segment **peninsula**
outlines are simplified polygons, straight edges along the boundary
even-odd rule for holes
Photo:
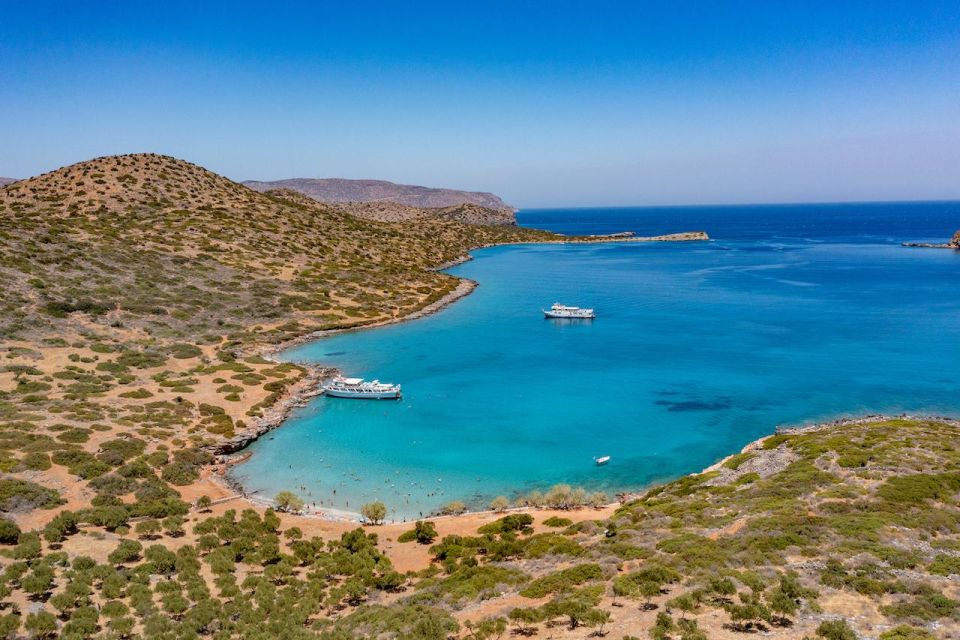
[[[943,248],[960,250],[960,230],[958,230],[952,237],[950,241],[945,243],[924,243],[906,242],[902,245],[906,247],[931,248]]]

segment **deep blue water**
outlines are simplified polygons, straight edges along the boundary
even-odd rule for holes
[[[455,498],[481,507],[491,498],[567,482],[615,492],[698,470],[779,426],[867,412],[960,413],[960,251],[900,248],[901,240],[946,240],[960,225],[960,203],[899,204],[544,210],[520,212],[520,223],[568,233],[604,233],[626,230],[649,234],[701,229],[710,232],[712,242],[681,244],[530,245],[486,249],[450,272],[481,283],[472,295],[428,319],[336,336],[290,351],[288,358],[334,364],[350,374],[403,383],[406,397],[400,402],[368,402],[318,398],[270,436],[252,445],[254,456],[234,473],[266,497],[290,488],[319,505],[355,511],[362,502],[383,498],[397,518],[415,517]],[[546,321],[539,310],[555,301],[596,307],[599,317],[593,322]],[[593,456],[613,455],[608,467],[594,467]]]

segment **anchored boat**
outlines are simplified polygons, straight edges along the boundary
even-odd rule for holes
[[[545,317],[553,319],[591,319],[595,318],[595,313],[593,308],[582,308],[574,306],[566,306],[555,302],[549,310],[543,310]]]
[[[398,384],[382,383],[378,380],[366,381],[361,378],[354,378],[336,377],[323,385],[323,390],[326,395],[333,397],[360,399],[399,399],[401,395],[401,386]]]
[[[595,464],[598,466],[606,465],[610,460],[612,456],[606,455],[608,456],[603,456],[598,458],[594,458]]]

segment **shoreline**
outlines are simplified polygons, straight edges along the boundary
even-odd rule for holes
[[[241,435],[211,448],[221,457],[221,462],[228,462],[224,457],[244,450],[265,434],[281,426],[292,411],[321,393],[317,387],[323,378],[339,373],[339,369],[296,360],[280,360],[279,354],[296,346],[341,333],[387,326],[426,317],[441,310],[473,292],[480,283],[466,278],[459,278],[456,287],[436,300],[406,315],[355,326],[319,330],[261,350],[260,355],[278,362],[294,362],[308,369],[307,376],[291,388],[270,409],[272,415],[260,419],[255,427],[247,430]],[[700,231],[651,237],[626,237],[614,234],[604,236],[562,239],[553,241],[493,243],[475,247],[462,256],[433,267],[432,271],[443,271],[473,260],[473,251],[502,246],[517,246],[543,244],[583,244],[629,242],[687,242],[709,240],[708,236]],[[804,426],[776,426],[773,431],[748,443],[738,452],[731,453],[700,471],[692,471],[685,475],[699,475],[719,469],[731,458],[740,454],[758,450],[766,439],[782,433],[802,433],[850,424],[857,424],[907,418],[933,419],[955,422],[955,418],[950,417],[872,414],[839,418]],[[297,516],[329,521],[363,523],[359,513],[333,508],[318,509],[314,513],[308,509]],[[232,465],[228,463],[219,479],[228,486],[242,494],[245,501],[253,505],[270,506],[273,501],[263,496],[247,495],[242,482],[228,474]],[[660,482],[638,490],[617,492],[618,501],[609,503],[605,508],[613,508],[639,498],[652,488],[664,483]],[[454,519],[468,515],[487,514],[487,510],[477,510],[458,515],[424,516],[431,519]],[[537,507],[512,507],[504,513],[543,511]],[[408,519],[397,519],[389,522],[399,523]]]
[[[303,406],[312,398],[321,394],[320,384],[323,379],[338,374],[338,369],[311,365],[303,365],[307,370],[307,374],[283,393],[275,403],[265,410],[262,416],[251,421],[250,425],[230,438],[204,447],[215,456],[222,458],[241,452],[264,435],[281,426],[294,409]],[[230,462],[224,459],[219,462]]]
[[[279,360],[278,355],[283,352],[303,344],[341,333],[377,328],[406,322],[422,318],[435,313],[473,292],[480,285],[476,282],[466,278],[458,278],[458,283],[455,288],[438,299],[408,314],[371,323],[345,327],[318,330],[262,349],[258,355],[277,362],[290,362],[310,368],[318,365],[302,361],[286,360]],[[471,257],[467,256],[459,263],[470,261]],[[326,367],[332,371],[339,371],[334,367]],[[433,269],[438,271],[443,269],[438,268]]]
[[[405,315],[373,322],[343,327],[319,330],[262,349],[259,353],[263,357],[281,362],[277,357],[280,353],[305,343],[342,333],[388,326],[422,318],[437,312],[473,292],[480,285],[476,281],[451,275],[457,279],[458,283],[454,289],[435,301]],[[632,243],[677,242],[698,242],[712,240],[705,231],[666,234],[657,236],[626,236],[619,234],[561,237],[555,240],[490,243],[475,246],[463,255],[430,268],[429,271],[440,272],[468,262],[474,259],[470,252],[496,247],[534,245]],[[293,361],[303,366],[317,366],[303,361]]]
[[[904,413],[899,415],[881,414],[867,414],[863,415],[837,418],[808,425],[786,425],[776,426],[773,432],[756,439],[748,443],[739,451],[728,455],[698,472],[693,472],[687,475],[701,475],[722,469],[727,461],[739,455],[760,450],[764,442],[770,438],[780,435],[792,435],[817,432],[845,426],[878,423],[893,420],[929,420],[948,423],[960,428],[960,418],[956,417],[925,414],[917,415]]]
[[[728,461],[742,454],[763,451],[762,444],[771,437],[816,432],[852,425],[879,423],[891,420],[926,420],[947,423],[960,429],[960,417],[902,413],[897,415],[883,414],[870,414],[839,418],[807,425],[777,425],[772,432],[747,443],[739,451],[728,454],[705,468],[684,474],[677,477],[700,476],[722,470]],[[383,524],[398,525],[412,522],[418,519],[434,521],[455,521],[459,519],[494,515],[500,517],[513,513],[564,512],[570,513],[613,510],[643,497],[650,490],[669,482],[669,480],[656,482],[638,491],[624,491],[616,493],[617,500],[598,507],[586,505],[570,509],[558,509],[551,507],[524,506],[510,507],[499,513],[490,509],[468,510],[459,514],[426,515],[421,518],[386,519]],[[333,508],[314,511],[308,507],[302,512],[288,514],[294,517],[305,518],[327,522],[365,524],[360,513]],[[246,494],[241,483],[227,474],[231,464],[227,461],[224,473],[211,473],[211,481],[242,493],[240,499],[253,506],[272,507],[271,499]]]
[[[230,439],[207,446],[223,469],[210,475],[219,483],[241,494],[242,499],[253,505],[272,506],[272,500],[248,495],[242,482],[229,474],[231,468],[249,459],[251,451],[241,460],[230,459],[236,454],[242,452],[266,434],[282,426],[294,409],[305,406],[309,400],[322,394],[319,386],[324,379],[341,373],[339,368],[294,360],[280,360],[279,354],[300,345],[338,334],[393,325],[430,316],[472,293],[480,284],[467,278],[459,278],[456,287],[436,300],[406,315],[355,326],[318,330],[299,337],[260,349],[257,354],[276,362],[292,362],[306,368],[307,374],[289,389],[250,426]],[[471,248],[466,254],[431,268],[432,271],[440,272],[468,262],[474,259],[470,252],[501,246],[515,246],[545,244],[593,244],[616,243],[693,242],[711,240],[706,232],[698,231],[651,236],[633,236],[628,232],[591,236],[573,236],[544,241],[491,243]],[[360,522],[360,514],[331,508],[319,513],[303,513],[302,517],[318,517],[325,520]],[[618,492],[619,501],[608,504],[603,508],[615,507],[643,494],[633,492]],[[519,507],[506,510],[512,512],[535,511],[539,508]],[[458,518],[458,515],[431,516],[431,518]],[[460,515],[488,513],[485,511],[468,511]],[[327,517],[327,513],[335,514],[333,518]]]

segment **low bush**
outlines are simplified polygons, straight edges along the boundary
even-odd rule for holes
[[[8,512],[26,510],[37,508],[49,509],[58,506],[64,502],[57,491],[50,489],[29,481],[3,477],[0,481],[0,510]]]
[[[543,521],[543,525],[550,527],[557,528],[566,527],[572,525],[574,521],[570,520],[572,519],[555,516],[551,516],[553,517],[548,518]]]
[[[405,532],[397,538],[398,542],[404,543],[408,542],[415,541],[421,544],[430,544],[435,540],[438,535],[434,523],[429,521],[416,521],[413,529]]]
[[[580,565],[557,571],[537,579],[530,583],[527,587],[520,591],[520,595],[530,598],[541,598],[548,595],[570,590],[588,581],[601,579],[603,575],[601,568],[598,564],[591,563]]]

